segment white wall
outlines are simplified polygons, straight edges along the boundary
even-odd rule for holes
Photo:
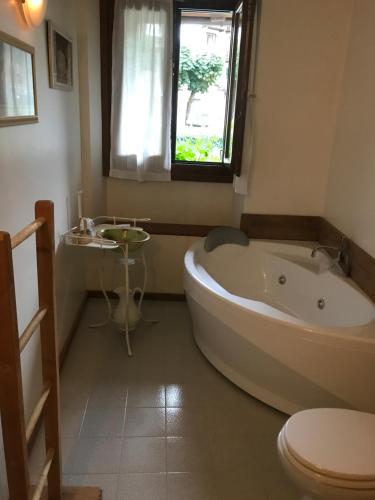
[[[249,191],[247,196],[233,196],[232,186],[202,183],[173,182],[169,184],[157,183],[138,183],[108,178],[107,184],[108,212],[118,214],[131,213],[147,215],[158,221],[217,224],[238,223],[240,212],[299,214],[319,214],[323,213],[338,102],[338,89],[340,85],[345,58],[345,53],[353,0],[263,0],[258,55],[254,127],[255,131],[254,157],[249,178]],[[247,162],[249,138],[245,142],[244,158]]]
[[[219,184],[192,182],[180,182],[162,183],[152,182],[142,183],[112,179],[107,179],[107,214],[131,217],[149,217],[156,222],[162,222],[192,224],[224,225],[231,224],[232,184]],[[147,260],[149,268],[149,274],[147,288],[147,292],[183,293],[183,258],[186,251],[196,238],[176,236],[152,235],[151,242],[147,249]],[[88,289],[99,289],[99,284],[94,255],[89,255],[87,261]],[[116,279],[107,281],[107,288],[112,290],[116,285]]]
[[[344,62],[347,34],[350,20],[352,0],[263,0],[258,55],[255,108],[255,139],[254,156],[249,181],[248,197],[237,197],[235,208],[246,212],[320,215],[323,211],[337,106],[338,91]]]
[[[375,258],[375,91],[375,29],[375,2],[371,0],[354,0],[353,16],[349,40],[335,136],[325,210],[326,218]]]
[[[148,276],[146,292],[183,294],[183,286],[183,266],[185,251],[199,238],[186,236],[152,235],[150,243],[145,248],[145,253],[148,269]],[[103,259],[103,253],[86,250],[85,256],[86,272],[86,282],[88,290],[100,290],[100,284],[98,272],[99,264],[104,266],[104,280],[106,289],[111,290],[118,286],[123,285],[124,274],[122,265],[116,263],[116,254],[108,251]],[[130,279],[131,287],[140,286],[143,282],[143,268],[138,264],[136,267],[130,265]]]
[[[76,2],[77,14],[79,73],[80,98],[81,138],[82,160],[82,178],[84,189],[83,207],[85,216],[94,217],[105,213],[106,199],[105,183],[102,174],[102,131],[101,108],[101,82],[100,59],[100,29],[99,0],[81,0]]]
[[[111,215],[137,217],[149,217],[156,222],[192,224],[222,225],[231,224],[232,185],[192,182],[180,182],[162,183],[152,182],[142,183],[112,179],[107,179],[107,213]],[[190,237],[159,235],[152,235],[151,241],[147,249],[147,260],[149,268],[149,273],[147,287],[147,292],[172,293],[183,293],[183,258],[186,251],[197,238]],[[98,256],[92,254],[87,256],[87,283],[88,289],[99,290],[99,282],[97,272],[97,266],[95,260]],[[116,278],[107,280],[107,288],[112,290],[116,285]],[[109,257],[106,270],[110,271]]]
[[[129,181],[107,178],[107,212],[111,215],[143,217],[151,217],[154,222],[167,222],[193,224],[229,224],[231,219],[232,185],[228,184],[174,181],[170,182],[147,182],[141,183],[134,181]]]
[[[346,45],[351,13],[352,0],[263,0],[258,58],[254,123],[255,137],[254,157],[249,177],[249,191],[247,196],[233,195],[232,185],[181,182],[163,183],[139,183],[107,178],[107,212],[112,215],[148,216],[159,222],[167,222],[209,224],[238,224],[242,212],[297,214],[310,214],[317,215],[323,213],[338,100],[338,91],[344,66]],[[161,276],[168,276],[167,269],[163,263],[163,255],[156,250],[150,257],[152,266],[160,270]],[[175,237],[164,237],[164,246],[175,256],[179,255],[180,241]],[[244,161],[248,161],[249,139],[245,140]],[[170,284],[166,280],[158,285],[166,291]],[[182,290],[182,282],[178,288]]]
[[[55,204],[56,243],[57,251],[56,267],[57,277],[57,316],[59,343],[63,344],[84,294],[85,287],[78,255],[61,245],[60,236],[71,224],[75,218],[75,192],[81,185],[80,154],[80,128],[75,13],[75,0],[50,0],[47,15],[61,30],[74,39],[74,91],[66,92],[49,88],[46,37],[46,28],[44,24],[37,29],[27,29],[16,10],[16,2],[0,0],[0,29],[34,46],[35,52],[39,114],[39,123],[35,124],[0,128],[0,228],[13,234],[34,218],[34,202],[39,199],[52,199]],[[37,309],[37,297],[34,240],[30,240],[14,251],[14,258],[20,332],[22,331]],[[39,338],[37,334],[22,355],[26,412],[33,406],[39,393],[40,365]],[[5,476],[0,473],[0,486]]]

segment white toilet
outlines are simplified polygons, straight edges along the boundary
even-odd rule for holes
[[[283,427],[278,437],[278,453],[283,466],[291,480],[295,483],[304,494],[304,500],[359,500],[370,499],[375,500],[375,415],[351,410],[323,408],[301,411],[290,418]]]

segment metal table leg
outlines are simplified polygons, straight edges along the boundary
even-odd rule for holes
[[[107,325],[110,321],[112,317],[112,305],[105,289],[104,280],[104,268],[105,254],[105,250],[103,249],[102,248],[101,263],[99,267],[99,274],[101,290],[106,301],[107,307],[107,319],[103,322],[95,324],[89,325],[90,328],[96,328],[101,327]]]

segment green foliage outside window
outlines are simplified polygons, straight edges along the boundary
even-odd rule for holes
[[[176,160],[183,161],[210,162],[221,162],[222,160],[221,154],[223,147],[223,138],[216,136],[209,137],[177,137],[176,144],[176,154],[175,156]]]
[[[189,49],[183,46],[180,51],[179,78],[179,86],[181,89],[185,84],[190,92],[189,99],[187,105],[185,117],[185,123],[188,122],[192,101],[197,93],[206,93],[211,85],[215,83],[221,74],[223,69],[223,62],[222,58],[214,54],[200,54],[193,58]]]

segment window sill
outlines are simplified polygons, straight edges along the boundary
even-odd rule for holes
[[[208,182],[217,183],[233,183],[233,173],[230,167],[222,165],[210,165],[192,164],[174,163],[172,166],[172,181]]]

